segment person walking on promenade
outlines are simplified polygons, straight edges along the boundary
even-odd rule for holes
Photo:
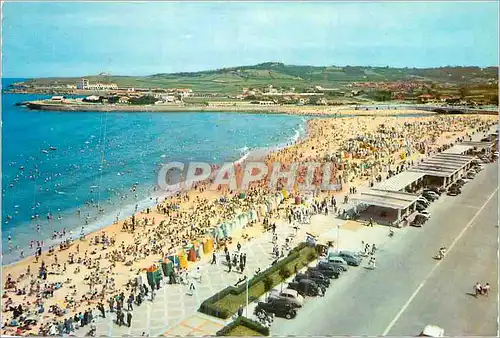
[[[127,310],[129,311],[133,311],[133,303],[135,299],[134,295],[132,294],[134,293],[131,293],[128,298],[127,303]]]
[[[212,265],[216,264],[216,254],[214,251],[213,254],[211,264]]]
[[[105,315],[105,310],[104,306],[100,301],[97,306],[98,310],[100,311],[102,316],[104,317],[102,318],[106,318]]]
[[[131,324],[132,316],[131,312],[128,312],[127,315],[127,326],[130,327],[131,327]]]
[[[477,282],[474,287],[475,294],[475,298],[476,297],[481,294],[482,291],[482,287],[480,283],[478,282]]]

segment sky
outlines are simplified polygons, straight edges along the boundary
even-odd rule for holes
[[[428,2],[280,2],[276,3],[262,2],[134,2],[4,2],[2,9],[2,77],[84,76],[104,72],[116,75],[138,75],[203,70],[254,64],[273,61],[299,65],[332,66],[358,65],[362,66],[427,67],[471,65],[483,67],[498,65],[499,38],[498,33],[498,2]]]

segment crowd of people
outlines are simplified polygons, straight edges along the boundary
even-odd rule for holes
[[[208,237],[216,225],[233,219],[238,215],[249,211],[256,205],[264,203],[267,197],[276,191],[268,191],[266,182],[254,182],[244,197],[227,188],[214,192],[206,189],[208,183],[198,184],[194,190],[166,198],[153,208],[149,208],[107,229],[75,241],[65,242],[61,247],[39,254],[5,276],[2,330],[4,334],[62,335],[86,326],[90,332],[96,331],[93,322],[97,316],[105,317],[109,313],[116,313],[116,325],[131,325],[134,307],[140,306],[148,298],[153,298],[160,285],[149,286],[138,281],[142,269],[181,250],[191,243]],[[485,128],[493,124],[494,120],[481,117],[434,117],[400,119],[392,117],[358,117],[342,119],[314,119],[309,122],[309,137],[303,141],[267,156],[266,163],[282,163],[320,161],[335,163],[333,179],[337,182],[350,188],[349,193],[355,193],[352,187],[360,183],[378,180],[382,173],[402,170],[416,159],[412,155],[430,154],[460,137],[468,138],[472,129]],[[272,210],[263,218],[249,222],[245,227],[257,229],[253,234],[264,231],[276,232],[276,219],[281,218],[297,225],[309,223],[311,215],[333,211],[340,212],[336,198],[337,191],[329,192],[314,191],[309,194],[310,208],[302,208],[290,199],[278,208]],[[223,256],[229,271],[245,272],[246,254],[240,251],[241,242],[252,237],[239,234],[239,238],[225,238],[214,244],[216,253]],[[283,256],[290,249],[288,239],[281,243],[274,237],[275,246],[273,252],[276,258]],[[196,286],[185,270],[178,269],[179,280],[184,280],[191,290]],[[218,258],[215,253],[209,256],[215,264]],[[103,305],[107,302],[108,310]]]

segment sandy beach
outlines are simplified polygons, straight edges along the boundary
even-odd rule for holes
[[[50,334],[55,326],[66,318],[96,307],[100,302],[106,306],[110,297],[122,294],[121,301],[136,289],[128,282],[143,270],[168,256],[175,255],[191,242],[199,243],[210,238],[212,228],[219,224],[230,221],[240,214],[250,212],[255,205],[261,205],[272,192],[267,191],[264,182],[253,184],[244,198],[240,198],[239,191],[230,191],[226,187],[217,191],[207,190],[207,182],[186,193],[160,201],[156,207],[140,211],[133,216],[85,236],[84,240],[75,240],[69,248],[54,247],[53,252],[44,251],[37,259],[30,257],[11,265],[2,267],[3,281],[2,289],[3,299],[3,334],[15,334],[17,328],[9,325],[14,313],[13,308],[20,308],[22,313],[29,313],[38,320],[36,325],[25,325],[19,334]],[[342,191],[318,193],[317,200],[332,195],[343,197],[349,189],[373,180],[388,168],[401,165],[408,166],[422,158],[432,154],[480,129],[497,123],[497,117],[484,115],[435,115],[398,118],[389,115],[400,114],[424,114],[418,110],[364,111],[371,116],[313,119],[308,122],[308,136],[291,146],[268,155],[265,163],[279,162],[283,164],[318,161],[336,163],[334,181],[343,185]],[[280,211],[275,209],[265,216],[251,222],[242,229],[231,234],[231,240],[216,242],[215,249],[220,251],[226,246],[230,250],[240,243],[257,236],[267,229],[263,224],[271,224],[278,218],[287,217],[291,199],[284,202]],[[338,110],[329,107],[310,109],[297,107],[293,114],[356,114],[360,111]],[[302,195],[298,192],[289,192],[293,195]],[[221,197],[227,201],[221,204]],[[211,258],[209,253],[204,259]]]

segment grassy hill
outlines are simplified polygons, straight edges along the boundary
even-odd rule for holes
[[[350,82],[365,81],[377,82],[382,81],[394,81],[416,79],[439,83],[449,83],[457,86],[464,85],[487,83],[498,79],[498,67],[483,68],[475,67],[448,67],[419,69],[415,68],[400,68],[349,66],[342,67],[330,66],[321,67],[311,66],[286,65],[282,63],[269,62],[255,65],[185,73],[156,74],[141,77],[104,75],[90,76],[82,76],[93,82],[116,83],[121,87],[152,88],[190,88],[198,92],[240,93],[242,88],[251,87],[261,87],[269,85],[279,88],[285,88],[294,87],[299,90],[319,85],[328,88],[341,87]],[[60,84],[76,84],[80,78],[46,78],[29,80],[28,83],[35,85]]]

